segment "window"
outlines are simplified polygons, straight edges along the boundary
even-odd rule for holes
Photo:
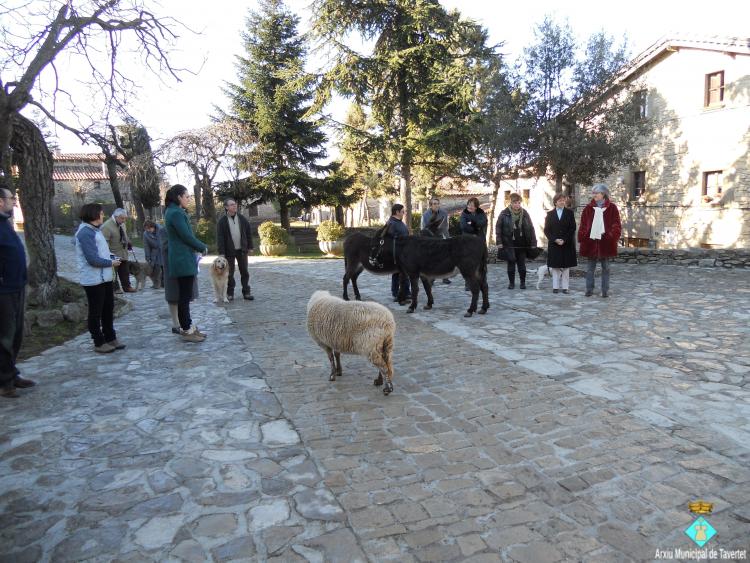
[[[528,207],[530,199],[530,189],[523,189],[522,192],[522,202],[523,206]]]
[[[724,95],[724,70],[706,75],[705,90],[705,107],[708,107],[719,104],[723,101]]]
[[[636,117],[643,119],[647,118],[647,113],[648,91],[644,89],[634,93],[634,101],[635,105]]]
[[[633,199],[637,199],[644,195],[646,190],[646,171],[637,171],[633,173],[632,196]]]
[[[512,192],[510,191],[504,191],[504,204],[506,207],[510,205],[510,196]]]
[[[710,171],[703,173],[703,178],[702,195],[711,198],[720,197],[722,192],[722,171]]]

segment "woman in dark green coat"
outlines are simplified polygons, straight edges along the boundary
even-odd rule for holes
[[[197,331],[190,316],[190,302],[193,292],[193,285],[196,280],[198,260],[195,253],[206,254],[208,249],[206,245],[194,236],[188,215],[186,211],[190,195],[186,187],[178,184],[171,187],[167,192],[165,199],[165,226],[168,238],[168,269],[171,276],[177,279],[179,288],[178,309],[178,315],[180,326],[180,333],[184,341],[193,342],[201,342],[205,339],[205,335]]]

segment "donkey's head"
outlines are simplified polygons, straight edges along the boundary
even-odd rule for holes
[[[392,263],[393,261],[391,241],[390,236],[387,240],[388,227],[387,223],[384,227],[377,231],[372,239],[368,259],[370,267],[377,269],[385,269],[387,263]]]

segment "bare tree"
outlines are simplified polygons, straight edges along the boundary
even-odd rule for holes
[[[235,147],[243,136],[247,134],[246,129],[239,123],[229,120],[224,120],[208,126],[179,133],[164,143],[156,153],[156,157],[163,166],[176,166],[181,164],[187,166],[194,178],[196,214],[196,218],[203,217],[212,222],[216,221],[216,210],[213,184],[218,172],[227,165]]]
[[[139,55],[143,63],[157,73],[176,77],[177,70],[171,66],[166,56],[169,44],[176,36],[172,30],[176,20],[158,17],[144,7],[144,0],[90,0],[59,2],[50,0],[46,2],[28,2],[14,8],[0,2],[0,136],[0,173],[13,190],[17,184],[27,227],[30,259],[30,284],[39,302],[48,303],[55,299],[58,286],[50,207],[53,191],[51,157],[39,128],[19,113],[28,106],[35,106],[51,121],[67,129],[80,129],[65,123],[56,117],[58,102],[91,109],[93,99],[103,103],[102,113],[107,117],[112,108],[121,111],[133,89],[134,82],[123,74],[118,63],[120,56]],[[69,86],[74,81],[88,84],[94,93],[87,104],[74,100]],[[58,62],[63,54],[84,64],[85,72],[59,72]],[[18,182],[13,182],[13,164],[18,165]]]

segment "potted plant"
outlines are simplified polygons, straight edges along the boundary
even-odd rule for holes
[[[258,232],[260,240],[259,250],[262,255],[267,256],[280,256],[286,254],[287,248],[288,234],[286,230],[270,221],[267,221],[258,226]]]
[[[343,255],[343,238],[345,234],[345,229],[335,221],[330,220],[321,222],[317,229],[317,239],[319,243],[319,247],[324,254],[338,256]]]

